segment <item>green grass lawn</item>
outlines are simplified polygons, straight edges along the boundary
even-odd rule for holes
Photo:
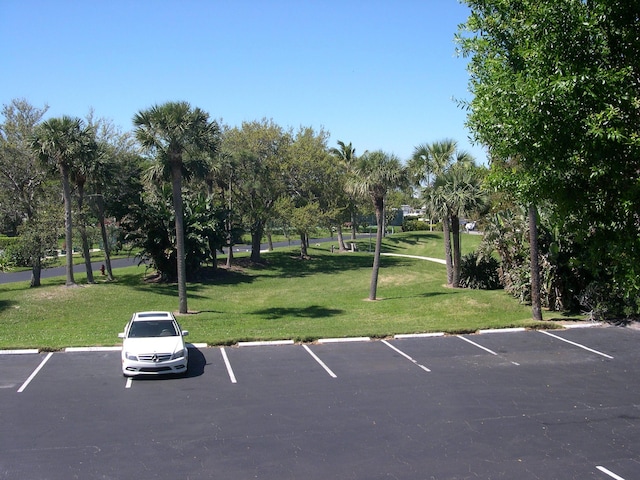
[[[319,338],[357,336],[384,337],[401,333],[434,332],[471,332],[485,328],[532,326],[530,307],[522,305],[502,291],[483,291],[447,288],[445,265],[422,260],[398,257],[383,257],[379,280],[377,301],[367,301],[373,256],[367,252],[369,239],[360,239],[358,253],[330,253],[330,243],[312,244],[309,261],[300,259],[296,248],[283,249],[263,255],[266,265],[218,269],[205,281],[188,283],[189,314],[178,317],[182,326],[190,331],[189,341],[218,345],[250,340],[292,339],[298,341],[312,341]],[[133,312],[144,310],[178,310],[177,285],[152,283],[144,280],[145,267],[129,267],[115,270],[116,281],[108,283],[98,276],[96,285],[85,284],[83,274],[76,274],[79,287],[64,287],[64,277],[43,280],[43,287],[32,289],[25,283],[3,285],[0,289],[0,348],[36,348],[52,350],[73,346],[119,345],[118,335]],[[412,232],[387,236],[383,248],[385,252],[443,258],[442,234],[437,232]],[[462,235],[463,251],[472,251],[481,240],[477,235]]]

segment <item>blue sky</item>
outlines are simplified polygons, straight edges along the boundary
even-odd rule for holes
[[[321,126],[331,133],[330,147],[338,140],[352,143],[358,152],[381,149],[407,160],[416,145],[451,137],[481,162],[487,161],[482,147],[472,145],[464,125],[466,114],[455,99],[468,99],[466,61],[456,56],[453,38],[459,24],[467,19],[468,9],[456,0],[107,0],[0,0],[0,56],[4,70],[0,78],[0,103],[7,104],[14,98],[25,98],[35,106],[50,105],[48,116],[70,115],[84,118],[92,107],[97,117],[106,117],[125,130],[132,129],[131,117],[138,111],[171,100],[184,100],[209,112],[210,116],[232,126],[247,121],[271,118],[282,127]]]

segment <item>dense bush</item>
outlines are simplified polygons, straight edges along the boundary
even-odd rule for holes
[[[634,294],[637,277],[630,277],[626,285],[616,281],[616,275],[603,266],[597,277],[586,266],[595,262],[588,248],[574,237],[550,226],[551,218],[542,214],[540,218],[538,243],[541,284],[540,294],[542,306],[552,311],[587,312],[593,319],[620,322],[626,322],[640,318],[640,298]],[[525,212],[503,211],[487,217],[484,237],[481,246],[483,256],[488,258],[495,252],[500,258],[499,274],[504,290],[524,303],[531,303],[530,268],[528,226]]]
[[[489,290],[493,290],[502,288],[499,272],[500,264],[494,257],[481,257],[476,253],[471,253],[462,257],[461,266],[460,286],[465,288]]]
[[[153,268],[164,278],[170,280],[177,278],[177,252],[175,246],[175,225],[172,206],[170,185],[160,187],[155,197],[150,195],[146,201],[131,209],[130,214],[123,219],[122,225],[125,232],[125,241],[140,250],[139,257]],[[226,241],[224,227],[225,211],[212,203],[212,198],[185,190],[183,194],[184,208],[185,252],[186,270],[190,279],[194,279],[203,265],[214,260],[216,251],[220,250]]]
[[[431,230],[442,231],[442,226],[440,222],[433,224],[419,220],[413,219],[403,219],[402,230],[403,232],[418,231],[429,231]]]
[[[23,255],[23,251],[20,245],[18,237],[2,237],[0,240],[0,250],[2,253],[2,264],[6,267],[10,266],[27,267],[29,266],[29,259]]]

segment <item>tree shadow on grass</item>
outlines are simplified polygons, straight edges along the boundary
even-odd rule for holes
[[[286,317],[309,318],[325,318],[342,314],[345,312],[339,309],[332,309],[315,305],[306,307],[294,308],[276,307],[258,310],[252,312],[253,315],[257,315],[265,318],[268,320],[277,320]]]
[[[408,245],[412,246],[422,244],[426,245],[429,242],[442,240],[441,236],[433,233],[421,232],[415,232],[415,234],[409,234],[398,237],[389,237],[385,238],[384,252],[393,252],[397,250],[406,251]]]
[[[265,271],[264,276],[278,276],[282,278],[301,278],[318,274],[331,274],[354,270],[371,270],[373,263],[373,255],[358,253],[328,253],[324,250],[317,250],[310,248],[311,257],[307,258],[302,258],[293,251],[277,252],[271,252],[266,259],[265,264],[259,267],[257,271],[251,273],[257,276],[261,276],[260,270]],[[384,257],[384,266],[396,267],[411,263],[409,261],[400,257]]]
[[[238,271],[222,269],[205,269],[202,274],[197,279],[187,282],[188,297],[199,298],[198,292],[205,291],[209,285],[234,285],[252,283],[255,279],[254,275]],[[136,273],[117,276],[115,281],[119,284],[138,290],[150,291],[157,295],[177,296],[178,292],[177,283],[150,277],[141,278],[140,274]]]
[[[0,301],[0,312],[7,310],[16,306],[17,304],[17,302],[8,300],[4,300]]]
[[[377,300],[383,301],[388,300],[409,299],[414,298],[429,298],[444,295],[449,295],[462,293],[462,291],[458,289],[451,289],[451,291],[439,292],[426,292],[417,294],[405,295],[389,297],[381,297]]]
[[[196,278],[188,281],[188,297],[199,298],[199,292],[206,291],[209,286],[229,286],[252,283],[261,277],[278,278],[300,278],[320,274],[333,274],[353,270],[368,270],[372,268],[373,258],[372,254],[352,253],[330,253],[325,250],[310,248],[311,256],[307,258],[301,258],[295,250],[288,250],[271,252],[263,257],[263,261],[259,263],[239,262],[231,269],[222,268],[212,269],[203,269]],[[125,286],[140,290],[149,291],[159,295],[177,296],[177,286],[175,282],[160,281],[142,280],[140,273],[116,275],[116,282]],[[383,257],[384,267],[400,267],[410,264],[414,261],[399,257]]]

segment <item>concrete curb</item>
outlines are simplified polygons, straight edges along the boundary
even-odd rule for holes
[[[282,340],[237,342],[237,347],[271,346],[292,345],[296,343],[294,340],[286,340]],[[120,351],[122,347],[120,346],[105,347],[69,347],[62,349],[65,353],[84,352],[97,352]],[[371,337],[343,337],[341,338],[329,338],[319,339],[315,342],[319,344],[338,343],[363,342],[372,341]],[[445,332],[430,332],[428,333],[400,334],[394,335],[393,339],[427,338],[430,337],[439,337],[447,335]],[[513,327],[515,328],[493,329],[484,329],[478,330],[477,334],[508,333],[528,331],[523,327]],[[599,322],[593,322],[591,323],[567,324],[561,324],[562,328],[569,329],[588,328],[602,326],[603,324]],[[13,349],[11,350],[0,350],[0,355],[19,354],[37,354],[41,352],[37,349]],[[207,348],[210,346],[206,343],[188,343],[187,348]]]

